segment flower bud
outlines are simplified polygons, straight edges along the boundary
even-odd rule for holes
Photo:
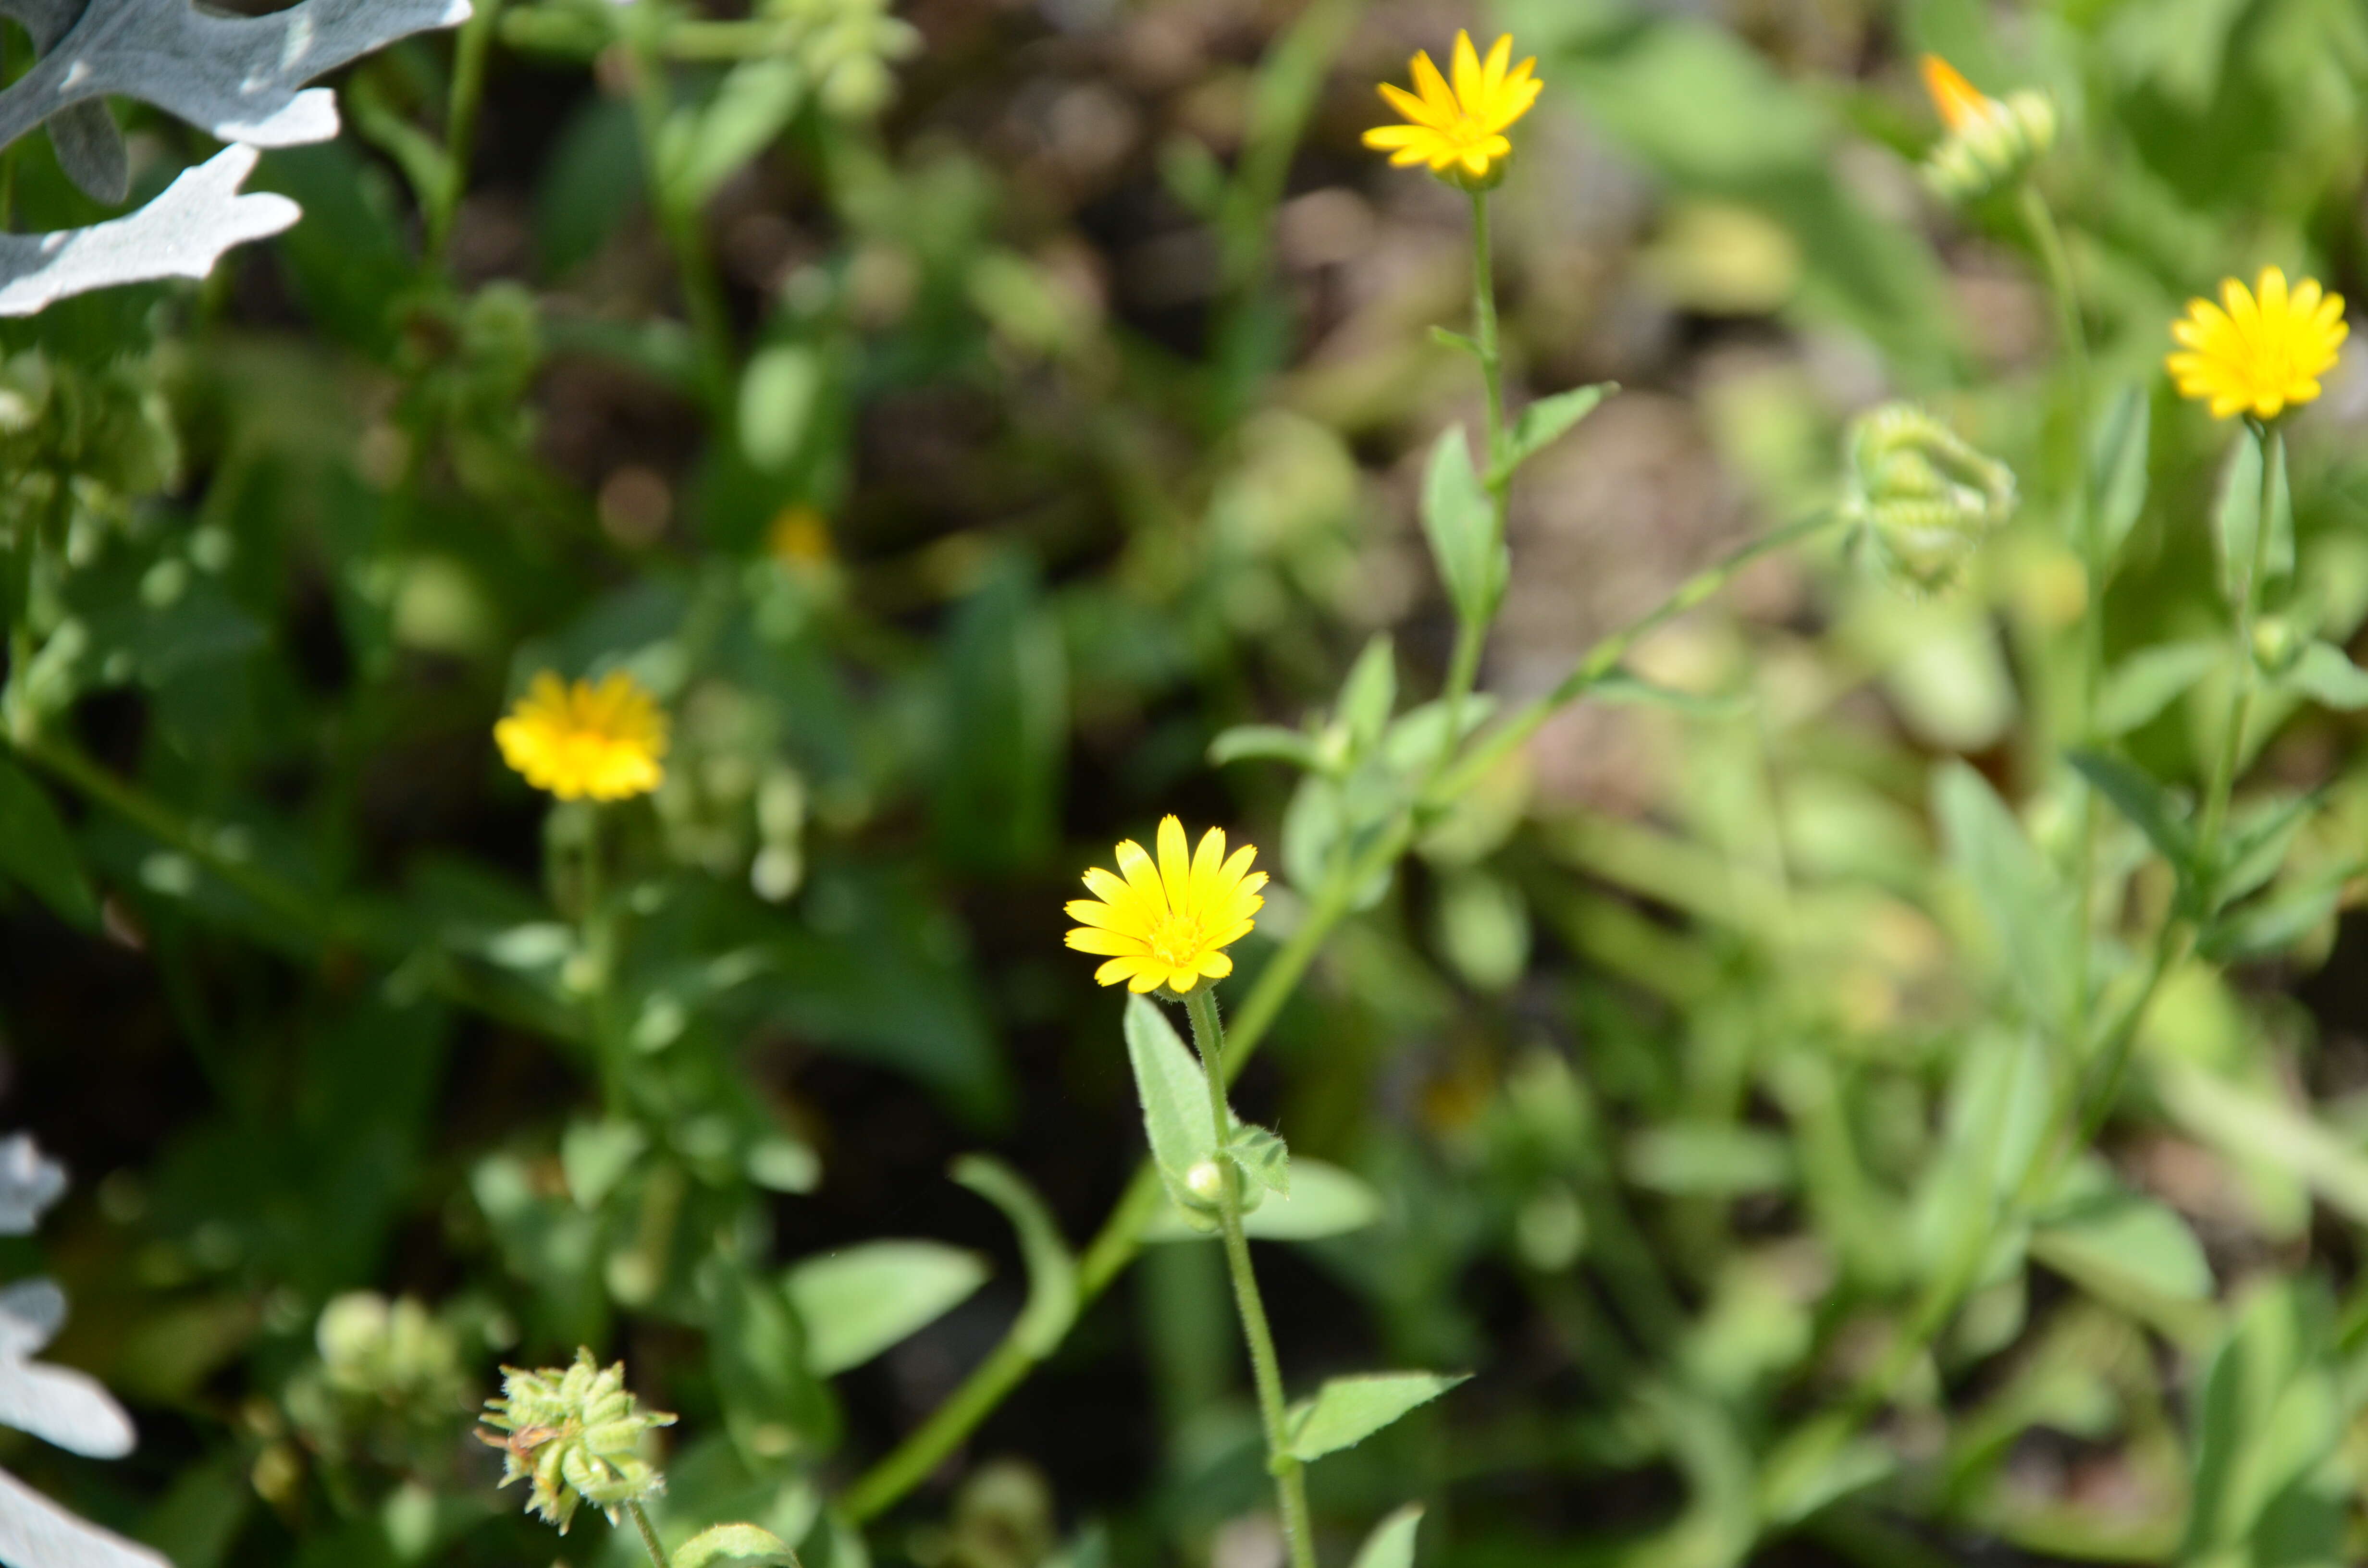
[[[1913,403],[1894,403],[1871,411],[1853,423],[1841,514],[1857,526],[1857,539],[1883,576],[1915,593],[1933,593],[1952,585],[1980,542],[2011,516],[2016,499],[2012,471],[1972,448],[1935,417]]]
[[[1923,63],[1924,79],[1943,123],[1944,136],[1930,152],[1922,167],[1927,183],[1944,199],[1959,204],[1974,201],[2021,178],[2054,145],[2058,119],[2052,99],[2041,92],[2021,89],[1998,100],[1978,91],[1945,61],[1928,55]]]
[[[2252,649],[2255,661],[2263,675],[2273,678],[2288,674],[2298,661],[2305,645],[2305,641],[2292,621],[2281,616],[2266,616],[2257,622],[2252,631]]]
[[[485,1421],[497,1433],[480,1431],[481,1439],[505,1451],[504,1486],[522,1477],[530,1480],[528,1507],[565,1533],[579,1502],[590,1502],[616,1524],[620,1509],[662,1491],[664,1476],[638,1451],[649,1429],[673,1424],[674,1415],[643,1409],[624,1385],[622,1363],[599,1369],[588,1349],[580,1349],[572,1367],[529,1371],[505,1366],[503,1396],[487,1402]]]

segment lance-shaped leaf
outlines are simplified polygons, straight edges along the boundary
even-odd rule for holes
[[[1288,1447],[1291,1454],[1305,1462],[1352,1446],[1464,1381],[1464,1377],[1417,1372],[1369,1374],[1328,1380],[1312,1399],[1296,1404],[1290,1413]]]
[[[32,315],[58,299],[112,286],[175,278],[203,278],[228,248],[285,231],[302,215],[295,204],[278,195],[240,193],[238,187],[252,170],[257,156],[252,147],[232,146],[182,175],[150,204],[123,218],[81,229],[40,234],[0,235],[0,316]]]
[[[311,0],[263,17],[243,17],[202,10],[187,0],[87,0],[76,20],[23,77],[0,94],[0,145],[15,140],[74,105],[120,93],[152,104],[220,138],[261,146],[288,146],[329,140],[338,130],[334,94],[304,85],[410,33],[460,24],[472,13],[468,0]],[[59,0],[13,0],[20,16],[40,11],[53,26]]]
[[[971,1295],[987,1277],[987,1264],[975,1254],[933,1242],[884,1240],[862,1244],[799,1263],[785,1275],[785,1287],[805,1326],[807,1364],[816,1375],[826,1377],[865,1362],[933,1321]]]
[[[1173,1201],[1189,1209],[1196,1200],[1187,1182],[1194,1167],[1215,1159],[1219,1149],[1205,1072],[1156,1005],[1141,996],[1130,996],[1124,1017],[1124,1032],[1155,1165]]]
[[[1383,1518],[1367,1537],[1353,1562],[1352,1568],[1412,1568],[1417,1529],[1424,1512],[1421,1505],[1408,1503]]]

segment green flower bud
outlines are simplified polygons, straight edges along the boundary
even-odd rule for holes
[[[1952,585],[1980,542],[2012,515],[2016,485],[2011,470],[1969,446],[1934,416],[1914,404],[1895,402],[1863,415],[1852,426],[1842,516],[1857,525],[1857,540],[1882,575],[1912,592],[1933,593]]]
[[[2307,642],[2293,622],[2281,616],[2266,616],[2255,625],[2252,634],[2253,656],[2262,675],[2274,678],[2289,673],[2298,661]]]
[[[580,1349],[572,1367],[528,1371],[505,1366],[503,1396],[487,1402],[485,1418],[493,1431],[480,1431],[480,1438],[505,1452],[504,1486],[524,1477],[531,1483],[527,1506],[565,1533],[579,1503],[590,1502],[616,1524],[624,1506],[642,1502],[663,1489],[664,1475],[639,1452],[648,1430],[675,1423],[674,1415],[643,1409],[625,1386],[622,1363],[599,1369],[588,1349]]]
[[[1922,166],[1923,176],[1936,194],[1953,204],[1975,201],[2020,179],[2055,143],[2058,119],[2053,103],[2044,93],[2022,89],[1999,99],[1987,99],[1932,148]]]

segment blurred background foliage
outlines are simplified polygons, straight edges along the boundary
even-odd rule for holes
[[[1953,596],[1903,598],[1825,545],[1773,559],[1640,646],[1634,667],[1699,702],[1574,707],[1497,767],[1329,946],[1242,1087],[1243,1108],[1381,1194],[1380,1220],[1353,1234],[1265,1250],[1283,1359],[1302,1377],[1382,1364],[1470,1369],[1474,1381],[1313,1478],[1332,1555],[1404,1496],[1426,1501],[1425,1561],[1465,1565],[2135,1562],[2329,1566],[2368,1556],[2368,1004],[2351,901],[2368,824],[2357,721],[2283,709],[2254,779],[2326,808],[2275,863],[2274,930],[2169,976],[2107,1136],[2066,1199],[1995,1239],[1971,1294],[1861,1434],[1817,1446],[2036,1135],[2042,1067],[2011,1017],[2018,964],[1980,917],[2015,850],[1941,833],[1962,758],[2013,802],[2042,855],[2073,832],[2058,773],[2088,582],[2063,533],[2080,449],[2077,376],[2011,212],[1943,210],[1913,174],[1934,129],[1912,62],[1936,49],[1987,89],[2044,87],[2066,122],[2040,180],[2064,218],[2100,384],[2149,388],[2151,500],[2103,614],[2115,731],[2155,775],[2192,781],[2220,706],[2209,509],[2227,442],[2157,373],[2182,300],[2272,261],[2356,297],[2368,278],[2368,16],[2355,0],[1506,0],[1486,15],[1422,0],[481,0],[477,20],[361,63],[340,83],[344,141],[268,154],[255,184],[299,198],[303,223],[192,290],[118,290],[0,326],[0,516],[70,564],[11,599],[9,752],[0,752],[0,1006],[10,1107],[76,1177],[38,1250],[75,1302],[58,1350],[131,1403],[142,1448],[104,1467],[6,1435],[6,1465],[187,1567],[630,1560],[597,1523],[556,1541],[491,1489],[499,1457],[466,1436],[496,1365],[617,1355],[673,1430],[666,1528],[746,1517],[799,1541],[814,1567],[1281,1561],[1214,1249],[1158,1244],[926,1484],[860,1528],[832,1500],[943,1399],[1019,1310],[1029,1277],[1004,1220],[944,1173],[958,1153],[995,1151],[1084,1238],[1141,1156],[1116,1003],[1059,940],[1076,874],[1169,810],[1257,843],[1279,881],[1246,971],[1304,915],[1348,806],[1265,761],[1210,762],[1220,731],[1320,715],[1374,633],[1412,700],[1436,690],[1454,626],[1414,522],[1422,451],[1477,401],[1468,365],[1426,329],[1457,324],[1468,284],[1462,198],[1357,146],[1412,51],[1508,28],[1549,85],[1497,200],[1508,357],[1524,396],[1608,379],[1625,389],[1524,476],[1484,691],[1523,699],[1727,546],[1831,501],[1849,416],[1889,395],[1922,398],[2021,476],[2023,508]],[[632,669],[675,716],[666,785],[611,822],[631,893],[615,999],[632,1060],[599,1072],[572,989],[581,826],[499,767],[490,724],[533,673]],[[2368,376],[2357,349],[2291,434],[2302,608],[2338,643],[2368,619]],[[31,141],[1,176],[23,228],[96,215]],[[140,188],[194,157],[190,132],[133,118]],[[2170,897],[2135,829],[2112,831],[2135,913]]]

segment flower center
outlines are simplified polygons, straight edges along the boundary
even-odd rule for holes
[[[1459,113],[1448,128],[1447,134],[1450,140],[1459,145],[1467,146],[1485,141],[1489,133],[1477,117],[1467,111]]]
[[[1152,933],[1149,943],[1152,954],[1159,962],[1173,967],[1188,966],[1199,958],[1205,944],[1205,930],[1201,917],[1188,913],[1171,913],[1163,918]]]

